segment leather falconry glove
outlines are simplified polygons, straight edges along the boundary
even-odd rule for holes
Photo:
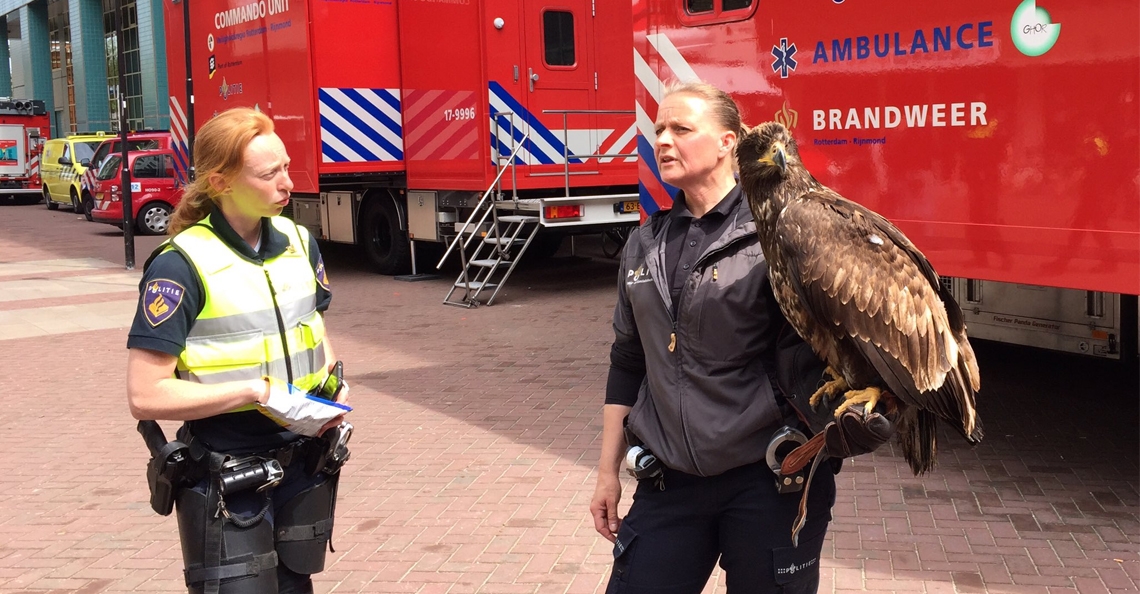
[[[877,411],[864,415],[864,405],[854,405],[844,411],[836,421],[825,428],[826,453],[832,458],[845,458],[873,452],[892,438],[896,431],[896,425],[884,414]]]

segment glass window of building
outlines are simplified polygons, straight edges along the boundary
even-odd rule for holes
[[[133,0],[123,2],[123,42],[125,69],[125,89],[120,89],[119,85],[115,14],[119,0],[103,0],[105,43],[105,53],[107,62],[109,111],[112,131],[119,131],[119,114],[120,96],[126,101],[127,113],[127,124],[129,129],[140,129],[144,127],[141,64],[141,56],[138,32],[137,7]]]
[[[72,61],[68,7],[67,2],[56,2],[49,5],[49,39],[51,55],[51,65],[53,80],[60,80],[62,84],[55,88],[65,87],[65,97],[56,97],[56,106],[66,105],[67,122],[57,122],[56,125],[64,127],[65,133],[77,133],[74,73]]]

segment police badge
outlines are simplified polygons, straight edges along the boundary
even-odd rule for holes
[[[144,313],[148,322],[154,327],[159,325],[171,317],[181,304],[185,290],[183,286],[173,281],[166,279],[156,279],[148,284],[143,296]]]

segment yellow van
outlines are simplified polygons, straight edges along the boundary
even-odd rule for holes
[[[81,203],[81,177],[88,167],[95,150],[102,141],[109,137],[102,132],[92,134],[81,134],[48,140],[44,145],[40,168],[44,200],[48,209],[55,210],[60,204],[71,205],[76,212],[84,212]]]

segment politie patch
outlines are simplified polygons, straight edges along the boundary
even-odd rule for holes
[[[327,291],[330,290],[325,266],[323,262],[323,257],[318,256],[318,261],[316,269],[316,277],[320,286]]]
[[[152,327],[156,327],[171,317],[179,307],[183,299],[185,291],[183,286],[173,281],[166,279],[157,279],[149,282],[143,296],[143,305],[146,318]]]

